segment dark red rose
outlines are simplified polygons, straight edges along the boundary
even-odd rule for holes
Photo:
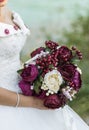
[[[81,87],[82,82],[80,73],[76,70],[74,75],[70,83],[71,88],[72,86],[77,92]]]
[[[22,77],[24,81],[31,82],[32,82],[37,78],[38,74],[38,70],[36,66],[32,64],[28,65],[30,66],[24,68],[21,74],[21,78]]]
[[[58,50],[59,52],[58,59],[63,62],[66,62],[71,60],[72,56],[72,51],[65,46],[61,46]]]
[[[41,51],[44,51],[44,47],[41,47],[35,50],[31,53],[31,58],[35,56],[36,56],[36,55],[41,53]]]
[[[33,92],[33,90],[31,90],[31,86],[30,83],[28,83],[22,80],[22,81],[19,82],[19,86],[21,89],[24,95],[28,96],[32,96]]]
[[[62,95],[64,96],[59,96],[55,94],[49,96],[45,99],[44,104],[45,106],[49,108],[55,109],[63,106],[64,104],[64,97],[66,96]]]
[[[54,50],[55,49],[59,46],[58,43],[57,43],[53,41],[50,40],[45,42],[46,47],[47,47]]]
[[[61,74],[65,80],[70,81],[72,80],[70,79],[73,79],[76,69],[76,68],[77,67],[72,64],[65,64],[63,65],[58,67],[58,70]]]

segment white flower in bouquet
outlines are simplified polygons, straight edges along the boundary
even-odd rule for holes
[[[72,101],[74,97],[77,92],[78,91],[76,91],[72,88],[70,86],[66,86],[68,87],[62,89],[63,94],[68,98],[66,99],[70,99],[68,100]]]
[[[44,80],[44,81],[41,88],[44,90],[48,90],[47,96],[48,94],[49,93],[53,94],[58,92],[60,89],[61,84],[63,83],[63,79],[60,73],[60,72],[57,71],[57,70],[53,70],[49,72],[45,75]]]

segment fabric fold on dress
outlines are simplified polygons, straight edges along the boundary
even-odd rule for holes
[[[30,31],[25,25],[19,14],[13,11],[13,15],[14,13],[13,18],[13,22],[17,24],[20,28],[22,30],[23,34],[30,34]]]
[[[63,110],[64,121],[66,126],[66,130],[78,130],[76,126],[76,123],[74,119],[73,114],[72,115],[68,107],[66,105]],[[66,107],[66,108],[65,109],[65,107]]]

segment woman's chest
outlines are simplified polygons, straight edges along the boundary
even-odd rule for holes
[[[25,35],[23,38],[23,35],[19,35],[21,34],[17,35],[13,35],[8,37],[0,37],[0,57],[4,56],[7,57],[9,56],[10,57],[14,56],[20,53],[20,52],[23,47],[26,40],[26,39]]]

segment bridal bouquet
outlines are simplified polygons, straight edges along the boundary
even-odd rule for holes
[[[45,47],[42,47],[38,48],[31,53],[31,58],[26,62],[24,64],[23,68],[20,70],[18,70],[18,74],[19,73],[21,77],[21,81],[19,82],[19,86],[21,89],[24,95],[31,96],[35,96],[44,100],[44,105],[49,108],[56,108],[63,107],[68,101],[72,101],[75,96],[78,92],[81,87],[81,71],[80,69],[74,62],[75,59],[81,60],[82,58],[82,54],[76,47],[72,47],[70,50],[67,46],[60,46],[59,44],[52,41],[46,41],[45,43]]]

